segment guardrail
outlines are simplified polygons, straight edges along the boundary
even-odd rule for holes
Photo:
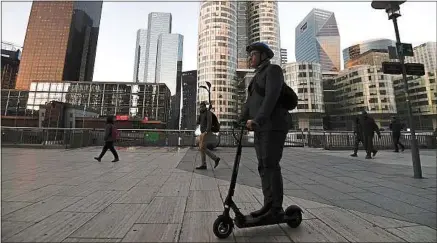
[[[47,148],[51,147],[60,148],[77,148],[91,146],[100,146],[104,144],[104,129],[72,128],[50,128],[16,127],[1,127],[2,137],[2,146],[30,146]],[[115,145],[120,146],[168,146],[172,147],[177,146],[187,147],[196,146],[195,130],[136,129],[120,129],[120,136]],[[353,149],[355,139],[353,132],[347,131],[290,131],[287,135],[285,147],[301,147],[305,146],[309,147],[329,149]],[[437,148],[436,138],[433,132],[425,131],[416,133],[417,140],[420,148]],[[221,147],[232,147],[236,146],[236,142],[232,135],[232,132],[226,130],[220,132],[216,138],[216,143]],[[381,132],[381,140],[375,137],[374,144],[377,149],[393,149],[392,141],[390,132]],[[243,137],[243,146],[250,147],[254,145],[254,140],[253,133],[246,133]],[[401,141],[408,149],[411,144],[411,136],[407,131],[401,135]]]

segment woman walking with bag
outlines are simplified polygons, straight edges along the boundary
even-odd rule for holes
[[[101,162],[102,157],[104,156],[108,149],[113,153],[114,159],[112,162],[118,162],[119,160],[118,154],[114,147],[114,143],[117,138],[118,134],[118,131],[114,124],[114,120],[112,116],[111,116],[107,118],[104,138],[105,144],[99,157],[95,157],[94,159],[95,159],[100,162]]]

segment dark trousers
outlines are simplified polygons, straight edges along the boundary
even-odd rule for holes
[[[405,149],[404,145],[400,142],[400,135],[402,134],[398,133],[393,133],[392,136],[393,142],[395,149],[395,151],[399,151],[398,145],[400,146],[403,151]]]
[[[115,159],[118,159],[119,158],[117,152],[114,147],[114,142],[110,141],[106,141],[108,142],[105,142],[105,144],[99,157],[100,159],[104,156],[108,149],[111,151]]]
[[[359,136],[356,135],[355,137],[354,150],[354,154],[357,154],[359,146],[360,141],[362,143],[363,143],[363,139]]]
[[[258,161],[258,169],[261,179],[263,195],[264,195],[264,205],[271,204],[273,208],[282,208],[283,198],[283,180],[281,172],[281,168],[279,164],[282,157],[284,145],[287,133],[282,131],[270,131],[266,132],[255,132],[254,141],[255,148]]]
[[[364,142],[363,140],[364,147],[366,151],[367,156],[371,156],[372,151],[373,152],[376,152],[376,149],[374,148],[373,141],[374,136],[372,135],[364,135],[363,138]]]

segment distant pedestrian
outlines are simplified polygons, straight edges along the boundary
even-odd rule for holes
[[[373,157],[375,157],[377,151],[374,147],[373,142],[374,135],[376,131],[378,138],[382,138],[378,127],[374,119],[368,115],[366,111],[363,111],[360,120],[361,127],[363,131],[363,139],[364,145],[366,152],[366,159],[370,159],[372,158],[371,154],[373,153]]]
[[[392,116],[392,120],[389,126],[389,127],[392,132],[392,137],[395,150],[394,152],[399,152],[398,144],[401,147],[402,153],[405,149],[404,145],[400,142],[401,131],[404,127],[402,123],[394,116],[393,118]]]
[[[206,108],[206,102],[200,102],[200,112],[197,123],[200,125],[200,129],[201,133],[198,138],[200,154],[201,154],[201,165],[195,168],[198,170],[207,170],[206,157],[207,156],[213,160],[214,160],[215,164],[214,168],[218,166],[221,157],[216,156],[212,151],[208,149],[208,145],[214,138],[212,131],[212,115],[211,111]]]
[[[102,157],[104,156],[108,149],[113,153],[114,159],[112,162],[117,162],[119,161],[119,157],[117,151],[115,150],[114,143],[116,140],[118,135],[118,131],[114,124],[114,120],[112,116],[111,116],[107,118],[104,138],[105,144],[99,157],[95,157],[94,159],[95,159],[100,162],[101,162]]]
[[[354,135],[355,139],[354,146],[354,150],[353,154],[351,154],[352,157],[356,157],[358,156],[357,154],[359,146],[359,143],[362,143],[364,146],[363,137],[363,131],[361,126],[359,117],[356,117],[354,124]]]

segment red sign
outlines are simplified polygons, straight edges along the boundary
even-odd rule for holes
[[[117,115],[116,118],[117,121],[125,121],[129,120],[129,116],[127,115]]]

